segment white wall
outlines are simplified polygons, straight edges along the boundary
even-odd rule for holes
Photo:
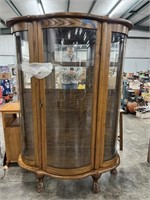
[[[145,71],[150,70],[150,39],[129,39],[127,40],[126,51],[125,56],[124,67],[123,71],[128,72],[132,72],[136,73],[138,71]],[[16,63],[16,57],[15,40],[13,36],[11,35],[0,35],[0,66],[17,64]],[[150,37],[150,32],[138,31],[137,31],[134,30],[129,32],[129,37]]]
[[[13,36],[11,35],[0,35],[0,66],[11,65],[16,64],[16,55],[15,40]]]
[[[139,71],[145,71],[150,70],[150,39],[146,39],[143,37],[148,37],[150,37],[150,32],[138,31],[130,31],[129,33],[129,37],[135,37],[135,39],[131,38],[127,39],[127,43],[126,47],[125,58],[124,67],[123,71],[126,72],[131,72],[135,73]],[[138,37],[142,37],[144,38],[143,39],[139,39]]]

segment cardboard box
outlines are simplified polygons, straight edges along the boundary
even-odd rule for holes
[[[11,74],[9,73],[0,73],[0,79],[11,79]]]

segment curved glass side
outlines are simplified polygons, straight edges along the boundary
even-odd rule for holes
[[[31,79],[28,75],[23,72],[20,66],[20,64],[25,62],[29,62],[29,48],[27,31],[23,31],[25,32],[18,32],[15,34],[16,38],[17,48],[18,64],[19,64],[18,70],[19,86],[19,92],[21,107],[21,122],[22,130],[21,130],[23,138],[23,146],[22,155],[29,160],[34,160],[34,150],[33,131],[32,109],[32,105],[31,84]]]
[[[111,46],[110,59],[109,75],[108,80],[108,92],[107,101],[106,120],[105,136],[104,153],[104,161],[112,159],[115,156],[116,152],[117,129],[118,117],[118,113],[120,97],[120,81],[122,72],[123,58],[124,48],[126,41],[126,35],[120,33],[114,32],[112,34]]]
[[[86,166],[91,163],[91,149],[92,127],[92,107],[93,85],[94,63],[96,32],[95,30],[80,28],[52,28],[43,30],[44,46],[44,62],[51,62],[53,66],[51,73],[46,79],[46,116],[47,160],[48,166],[60,168],[77,168]]]

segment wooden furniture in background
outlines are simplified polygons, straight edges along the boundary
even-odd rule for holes
[[[120,109],[119,112],[119,133],[118,138],[120,150],[123,150],[123,114],[126,112],[124,110]]]
[[[18,102],[14,102],[16,103],[8,103],[3,106],[0,109],[1,114],[2,112],[2,121],[4,133],[5,146],[6,150],[6,161],[7,165],[9,162],[17,162],[18,160],[19,155],[21,152],[21,130],[20,126],[19,117],[20,107]]]
[[[93,176],[93,188],[96,193],[98,190],[98,180],[103,172],[107,171],[116,172],[116,168],[120,161],[119,156],[116,150],[118,114],[120,91],[120,87],[124,47],[129,29],[133,27],[129,21],[76,13],[59,13],[36,16],[19,17],[9,20],[7,23],[16,37],[16,42],[18,63],[19,87],[20,93],[22,132],[24,141],[23,150],[19,159],[19,165],[28,170],[35,172],[37,176],[37,190],[42,192],[44,175],[48,175],[54,177],[62,179],[75,179],[89,176]],[[28,69],[28,73],[32,72],[30,63],[41,63],[41,68],[43,63],[51,63],[49,74],[46,78],[38,79],[37,76],[27,80],[27,75],[22,67],[24,63]],[[62,73],[65,69],[67,72],[70,67],[80,74],[77,82],[85,84],[82,89],[77,89],[74,83],[69,86],[75,87],[71,89],[64,89],[61,84],[69,84],[62,81],[66,73]],[[74,47],[75,55],[79,58],[75,62],[63,61],[66,51],[68,45]]]

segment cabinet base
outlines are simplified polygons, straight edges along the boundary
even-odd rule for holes
[[[24,163],[22,158],[21,155],[19,156],[18,163],[22,168],[26,169],[35,173],[37,178],[36,180],[37,182],[36,187],[36,191],[38,192],[42,192],[44,188],[44,182],[43,184],[44,177],[45,175],[50,176],[56,178],[69,180],[72,179],[78,179],[83,178],[88,176],[92,176],[93,180],[93,191],[94,193],[98,193],[100,190],[99,184],[98,181],[100,178],[102,173],[109,171],[110,171],[111,174],[115,175],[117,174],[117,170],[116,169],[120,162],[120,158],[118,154],[114,157],[115,162],[113,162],[113,165],[105,167],[100,168],[96,170],[92,170],[83,174],[74,175],[70,176],[71,175],[67,176],[66,175],[62,176],[62,175],[51,174],[36,167],[27,165]]]

